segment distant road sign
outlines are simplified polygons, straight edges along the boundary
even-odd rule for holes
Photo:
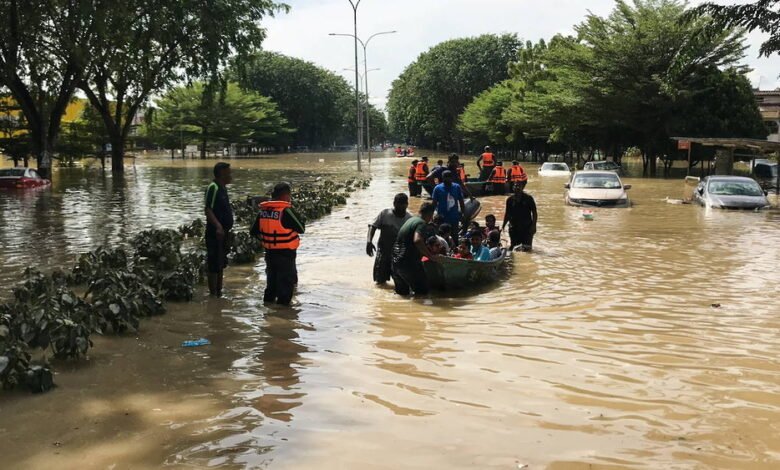
[[[691,146],[691,141],[681,140],[679,141],[678,142],[678,149],[681,150],[690,150]]]

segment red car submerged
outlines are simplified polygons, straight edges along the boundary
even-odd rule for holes
[[[47,179],[42,178],[33,168],[8,168],[0,169],[0,189],[17,189],[41,187],[50,185],[52,183]]]

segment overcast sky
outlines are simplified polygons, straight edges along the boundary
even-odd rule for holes
[[[418,55],[444,40],[490,33],[517,33],[522,40],[548,39],[556,33],[571,34],[574,25],[582,21],[589,10],[597,15],[606,15],[612,10],[615,0],[362,0],[358,12],[358,34],[363,40],[375,32],[398,30],[397,34],[377,37],[368,45],[368,68],[382,68],[375,72],[369,72],[369,85],[372,103],[383,107],[392,82]],[[290,12],[264,22],[269,34],[263,48],[307,60],[341,74],[354,84],[354,73],[342,69],[354,67],[354,53],[351,38],[331,37],[327,33],[353,33],[352,9],[348,0],[285,0],[292,8]],[[780,57],[758,58],[758,47],[762,41],[762,34],[753,34],[749,36],[750,47],[746,61],[754,70],[750,76],[754,86],[760,85],[762,89],[773,89],[780,86]],[[695,0],[691,4],[702,3]]]

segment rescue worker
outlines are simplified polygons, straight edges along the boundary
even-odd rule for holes
[[[422,194],[422,186],[426,181],[428,177],[429,172],[428,163],[428,157],[422,157],[422,159],[418,162],[416,166],[415,177],[417,189],[416,197],[420,197]]]
[[[376,257],[373,270],[374,283],[383,284],[390,280],[391,276],[392,248],[400,229],[406,221],[413,216],[407,212],[409,200],[406,194],[400,193],[394,197],[392,209],[383,210],[369,227],[366,249],[367,256],[373,257],[376,252]],[[373,238],[378,229],[380,233],[378,247],[373,244]]]
[[[487,181],[492,171],[496,164],[496,157],[492,152],[490,147],[486,146],[483,154],[481,154],[476,163],[476,164],[480,170],[480,175],[479,179],[482,181]]]
[[[528,182],[528,177],[523,167],[519,163],[518,161],[513,161],[513,164],[509,171],[509,182],[513,185],[516,183],[524,182]]]
[[[468,174],[467,176],[465,169],[465,164],[461,163],[460,163],[457,168],[457,176],[461,183],[466,183]]]
[[[213,168],[214,180],[207,188],[205,195],[205,214],[207,221],[205,235],[207,258],[207,273],[209,292],[211,296],[222,297],[223,273],[227,263],[227,257],[230,246],[231,232],[234,222],[234,217],[226,186],[233,181],[229,163],[219,162]]]
[[[524,192],[527,182],[522,182],[513,184],[514,194],[507,198],[505,212],[503,220],[502,232],[509,223],[509,232],[511,243],[510,250],[520,246],[523,251],[531,251],[533,244],[533,239],[537,229],[538,216],[537,209],[534,198],[531,195]]]
[[[503,162],[498,161],[496,165],[493,169],[489,177],[488,182],[492,186],[492,190],[493,194],[504,194],[506,191],[506,187],[507,177],[506,170],[503,166]]]
[[[415,159],[416,160],[412,160],[410,168],[408,170],[407,179],[409,191],[409,196],[414,198],[417,194],[417,186],[415,177],[416,171],[416,167],[419,161]]]
[[[296,255],[300,242],[299,235],[305,233],[305,226],[297,214],[293,211],[291,201],[291,186],[287,183],[282,182],[275,185],[273,189],[271,200],[260,203],[260,210],[255,223],[252,227],[251,234],[262,241],[265,251],[266,273],[267,280],[264,295],[264,303],[290,304],[297,281]]]

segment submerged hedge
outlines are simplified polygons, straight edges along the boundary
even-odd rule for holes
[[[189,301],[194,297],[196,287],[203,282],[205,274],[205,252],[202,248],[205,225],[200,218],[177,229],[152,229],[141,232],[129,242],[130,250],[101,246],[79,256],[69,273],[58,269],[46,275],[33,268],[27,268],[20,283],[13,288],[13,300],[0,305],[0,385],[4,390],[23,386],[34,392],[46,391],[54,385],[47,355],[66,360],[77,360],[85,357],[92,346],[91,334],[137,332],[142,318],[165,313],[164,301]],[[293,194],[296,210],[304,220],[312,220],[330,213],[333,207],[345,204],[348,196],[357,189],[368,187],[369,180],[350,179],[342,183],[328,181],[297,186]],[[237,229],[230,256],[234,264],[253,263],[261,251],[259,243],[250,236],[248,230],[256,216],[256,210],[247,204],[233,203]],[[42,364],[35,365],[32,358],[35,351],[42,352]]]

